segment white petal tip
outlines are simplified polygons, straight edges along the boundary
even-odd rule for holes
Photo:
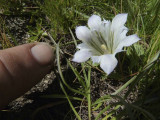
[[[137,34],[133,34],[132,36],[131,34],[132,39],[134,39],[134,43],[139,42],[137,41],[141,40],[138,36]],[[133,44],[133,43],[132,42],[132,44]]]
[[[78,51],[74,54],[74,59],[73,57],[72,61],[79,63],[87,61],[92,55],[91,52],[88,51],[90,50],[82,49]]]
[[[90,30],[85,26],[80,26],[76,27],[76,28],[75,32],[78,39],[84,41],[86,41],[90,39]]]
[[[126,24],[128,14],[124,13],[120,14],[118,14],[113,18],[112,23],[112,27],[111,25],[112,30],[115,30],[121,27],[122,26],[124,26],[125,22]]]
[[[114,70],[117,65],[118,62],[116,58],[115,59],[115,55],[111,54],[107,54],[109,55],[105,55],[101,57],[100,67],[104,70],[105,74],[106,72],[108,76],[113,70]]]
[[[139,38],[137,34],[134,34],[136,39],[137,39],[137,41],[141,40],[141,38]]]
[[[123,13],[115,15],[118,17],[122,17],[127,18],[128,17],[128,13]]]
[[[90,29],[93,29],[98,30],[99,28],[99,26],[101,23],[102,22],[100,16],[96,15],[92,15],[88,20],[88,25]]]
[[[119,46],[121,46],[124,47],[122,46],[126,47],[130,46],[135,43],[139,41],[140,40],[142,40],[135,34],[128,36],[121,42]]]
[[[81,63],[81,62],[77,60],[76,60],[74,57],[71,61],[79,63]]]
[[[89,19],[88,21],[93,20],[93,21],[96,20],[101,20],[100,16],[96,15],[93,14]]]

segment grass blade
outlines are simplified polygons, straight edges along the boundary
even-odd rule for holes
[[[60,82],[60,86],[66,97],[68,101],[70,106],[72,109],[78,120],[82,120],[81,119],[74,107],[72,103],[69,98],[69,97],[66,92],[63,86],[62,82]]]
[[[57,62],[58,69],[61,79],[67,88],[71,90],[71,91],[82,95],[86,95],[85,94],[75,89],[74,89],[67,84],[62,73],[60,64],[59,53],[59,43],[56,48]]]

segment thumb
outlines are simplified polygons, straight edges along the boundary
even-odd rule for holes
[[[50,70],[51,66],[50,65],[54,57],[53,51],[51,47],[47,44],[41,43],[35,43],[31,44],[27,44],[3,50],[0,50],[0,108],[1,108],[6,105],[13,100],[23,94],[42,79]]]

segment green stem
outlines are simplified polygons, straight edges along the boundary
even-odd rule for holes
[[[88,120],[91,120],[91,100],[90,89],[89,87],[87,99],[88,99]]]
[[[91,67],[89,67],[88,70],[88,79],[87,86],[88,90],[87,93],[88,107],[88,120],[91,120],[91,97],[90,84],[91,71]]]

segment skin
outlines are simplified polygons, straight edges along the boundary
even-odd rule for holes
[[[26,92],[42,79],[46,74],[50,72],[51,66],[52,61],[54,57],[53,51],[49,45],[42,43],[35,43],[31,44],[26,44],[19,46],[3,50],[0,50],[0,109],[2,109],[10,102],[18,97],[22,95]],[[36,50],[32,50],[32,48],[36,48]]]

